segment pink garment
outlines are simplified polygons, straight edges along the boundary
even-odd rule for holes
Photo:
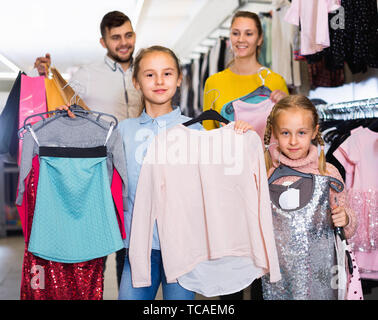
[[[296,170],[302,172],[315,174],[319,174],[318,163],[318,150],[316,146],[312,145],[311,144],[309,153],[306,158],[296,160],[292,160],[288,158],[283,154],[279,152],[276,145],[270,148],[270,151],[273,162],[273,167],[268,171],[268,176],[270,176],[279,164],[279,162]],[[352,237],[356,230],[357,226],[357,221],[354,210],[351,209],[347,200],[347,193],[345,189],[341,193],[334,191],[331,187],[330,192],[330,201],[331,207],[336,206],[335,197],[336,197],[338,205],[345,208],[347,214],[349,219],[349,224],[344,227],[345,234],[347,238]],[[343,182],[342,178],[336,167],[329,163],[326,163],[326,168],[329,176],[333,177]],[[299,177],[290,176],[288,177],[283,177],[273,182],[276,184],[281,184],[286,181],[291,181],[293,182],[299,179]]]
[[[120,229],[122,239],[125,239],[126,237],[125,227],[124,222],[123,199],[122,186],[122,179],[115,167],[113,173],[111,188],[111,192],[113,197],[114,202],[116,211],[118,224]]]
[[[247,122],[252,125],[254,129],[260,137],[264,144],[264,136],[266,125],[267,119],[275,103],[268,99],[256,104],[249,103],[239,100],[234,101],[232,104],[234,108],[235,114],[235,121],[239,120],[243,120]]]
[[[23,127],[25,119],[29,116],[35,114],[45,112],[47,111],[46,99],[45,88],[45,81],[43,76],[37,77],[30,77],[23,74],[21,76],[20,98],[19,107],[19,128]],[[19,140],[18,166],[20,165],[22,150],[22,140]],[[33,124],[42,118],[37,117],[32,119],[31,119],[30,123]]]
[[[340,6],[340,0],[292,0],[292,3],[286,14],[285,19],[287,22],[301,27],[301,55],[309,55],[321,51],[325,48],[330,46],[328,17],[328,13],[338,9]]]
[[[357,252],[357,259],[362,278],[378,278],[378,168],[377,164],[378,154],[378,133],[363,127],[359,127],[351,131],[351,136],[346,139],[333,154],[344,167],[346,172],[346,183],[349,201],[355,212],[357,212],[358,226],[356,233],[350,240],[351,247]]]
[[[354,254],[352,250],[349,252],[351,256],[352,260],[353,268],[353,273],[351,276],[348,272],[348,276],[347,291],[346,300],[363,300],[363,292],[361,283],[361,279],[359,269],[357,263],[357,259]]]
[[[234,121],[225,126],[211,131],[202,131],[190,129],[180,124],[158,135],[149,147],[141,169],[136,193],[131,230],[129,254],[132,273],[133,287],[151,286],[151,273],[150,258],[154,221],[157,220],[163,264],[168,283],[176,282],[177,278],[193,270],[199,263],[228,256],[250,257],[256,267],[260,268],[263,274],[270,273],[270,281],[275,282],[281,279],[273,231],[271,207],[262,147],[259,136],[254,131],[249,131],[244,134],[237,134],[234,129]]]

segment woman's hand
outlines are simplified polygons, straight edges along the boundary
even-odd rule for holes
[[[348,215],[343,207],[336,207],[331,211],[332,213],[332,220],[335,227],[344,227],[348,225],[349,221]]]
[[[75,114],[69,110],[69,105],[62,105],[64,106],[57,107],[56,110],[65,111],[67,111],[68,116],[71,118],[76,118]]]
[[[276,103],[283,98],[287,96],[288,95],[284,92],[280,90],[275,90],[271,93],[270,98],[271,101],[272,99],[272,102]]]

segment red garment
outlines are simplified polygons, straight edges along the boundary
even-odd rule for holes
[[[49,261],[35,256],[28,251],[27,247],[33,219],[39,173],[39,166],[38,155],[33,160],[33,164],[32,169],[25,181],[26,191],[24,195],[22,206],[18,206],[19,213],[23,222],[23,226],[25,241],[25,248],[23,264],[21,287],[21,300],[102,300],[103,296],[103,278],[104,258],[98,258],[86,262],[69,264]]]

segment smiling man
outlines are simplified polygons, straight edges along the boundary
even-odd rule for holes
[[[105,57],[100,61],[85,65],[80,67],[70,80],[70,85],[85,102],[91,110],[109,113],[115,116],[120,121],[126,118],[134,118],[139,116],[142,110],[140,93],[134,88],[132,81],[132,57],[135,46],[136,36],[129,18],[121,12],[117,11],[113,11],[106,14],[103,18],[100,25],[101,36],[100,43],[107,51]],[[50,54],[46,54],[46,56],[37,58],[34,65],[40,75],[46,75],[46,66],[51,64]]]

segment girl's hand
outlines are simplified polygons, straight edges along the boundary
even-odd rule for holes
[[[242,120],[237,120],[234,125],[234,129],[238,134],[242,134],[250,130],[254,131],[254,127],[247,122]],[[223,126],[227,125],[225,123],[221,122],[221,125]]]
[[[67,111],[68,115],[70,118],[74,118],[76,117],[74,113],[72,113],[69,109],[69,105],[62,105],[64,106],[57,107],[56,110]]]
[[[270,100],[272,100],[272,102],[276,103],[283,98],[287,96],[287,94],[286,93],[282,91],[277,89],[272,92],[270,96]]]
[[[344,227],[348,225],[349,221],[348,215],[343,207],[336,207],[331,211],[332,213],[332,220],[335,227]]]

